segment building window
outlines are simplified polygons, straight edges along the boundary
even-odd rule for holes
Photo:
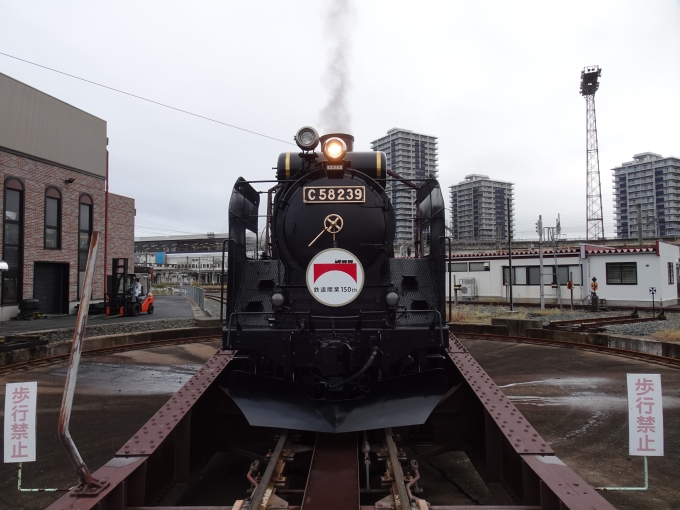
[[[4,225],[3,248],[3,259],[8,265],[8,270],[2,273],[2,304],[17,303],[22,298],[23,254],[23,231],[24,209],[24,187],[18,179],[10,178],[5,181],[4,204]]]
[[[450,272],[467,272],[467,263],[465,262],[453,262],[449,264],[449,268]]]
[[[528,285],[540,285],[541,276],[540,275],[540,266],[529,266],[528,269]]]
[[[628,262],[626,263],[606,263],[606,280],[608,285],[637,285],[637,264],[634,262]]]
[[[474,271],[489,271],[490,269],[490,263],[488,262],[470,262],[469,267],[470,272]]]
[[[81,299],[81,291],[84,281],[85,270],[86,268],[93,222],[93,202],[91,197],[87,195],[81,195],[79,206],[78,249],[78,299]]]
[[[46,190],[45,201],[44,230],[44,248],[49,249],[61,249],[61,232],[62,228],[61,221],[61,193],[56,189],[51,187]]]
[[[672,261],[667,263],[668,275],[668,283],[669,285],[674,283],[674,272],[673,265]]]

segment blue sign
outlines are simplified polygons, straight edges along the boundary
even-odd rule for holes
[[[164,252],[157,252],[156,255],[156,264],[157,264],[161,265],[166,263],[165,261],[166,257],[166,253]]]

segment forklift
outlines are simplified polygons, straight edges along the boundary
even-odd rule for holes
[[[154,297],[150,290],[149,274],[128,273],[128,258],[112,258],[112,274],[108,275],[105,311],[105,316],[137,316],[141,313],[154,314]]]

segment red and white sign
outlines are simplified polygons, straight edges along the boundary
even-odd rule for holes
[[[364,272],[360,262],[351,252],[337,248],[331,248],[318,253],[312,260],[307,269],[307,287],[316,300],[325,305],[334,307],[346,305],[355,299],[362,290],[364,282]]]
[[[36,414],[37,392],[37,382],[26,382],[22,383],[10,383],[6,384],[5,403],[4,440],[4,463],[28,462],[36,460]]]
[[[661,386],[661,378],[659,374],[627,374],[629,418],[629,455],[642,456],[664,456],[662,395]]]

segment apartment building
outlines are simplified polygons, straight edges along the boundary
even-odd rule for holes
[[[386,153],[388,168],[405,178],[414,180],[438,177],[438,141],[437,137],[414,132],[406,129],[393,128],[388,131],[387,135],[371,142],[371,148],[375,151],[382,151]],[[388,176],[387,185],[387,191],[391,199],[396,218],[395,247],[395,252],[403,254],[414,247],[414,222],[416,213],[415,204],[415,190],[410,188]]]
[[[453,239],[466,240],[483,239],[487,240],[498,239],[507,239],[508,227],[507,200],[509,197],[511,203],[510,226],[514,231],[514,212],[512,207],[514,198],[513,183],[503,181],[491,180],[487,175],[469,174],[457,185],[450,186],[451,227]]]
[[[633,155],[633,160],[613,169],[614,212],[617,238],[637,238],[638,233],[637,214],[637,206],[641,205],[641,212],[643,237],[680,236],[680,158],[663,156],[649,152]]]

